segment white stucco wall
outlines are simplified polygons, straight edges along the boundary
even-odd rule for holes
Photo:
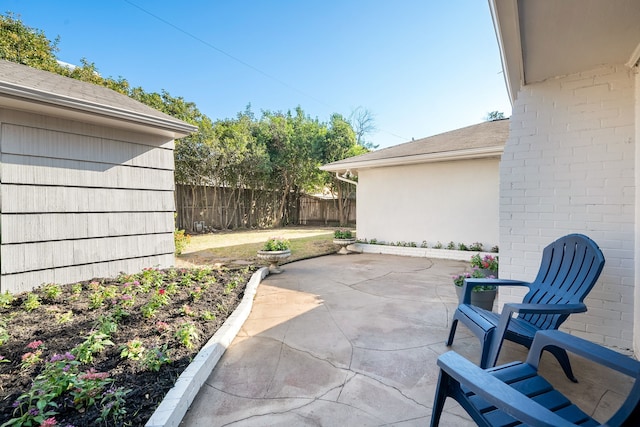
[[[574,232],[586,234],[598,244],[605,255],[606,263],[600,279],[586,300],[588,313],[570,316],[563,328],[571,333],[601,344],[623,348],[632,348],[634,335],[634,273],[635,199],[635,76],[629,68],[621,65],[603,67],[586,72],[524,86],[518,94],[510,121],[510,136],[505,147],[500,169],[501,190],[500,201],[500,277],[532,280],[537,272],[543,247],[558,237]],[[521,294],[513,295],[505,289],[499,296],[499,304],[519,299]]]
[[[357,235],[359,239],[375,239],[386,242],[414,242],[419,245],[424,239],[431,246],[439,241],[446,245],[450,241],[467,244],[481,241],[487,250],[498,244],[498,210],[499,182],[498,159],[474,159],[366,169],[359,169],[359,183],[357,189]]]
[[[173,217],[174,206],[173,155],[174,142],[170,138],[0,108],[1,204],[1,274],[0,291],[18,292],[30,289],[43,283],[67,283],[99,277],[115,276],[121,272],[136,272],[145,267],[168,266],[174,264]]]

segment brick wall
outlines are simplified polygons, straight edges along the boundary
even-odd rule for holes
[[[608,346],[632,348],[633,339],[635,180],[634,176],[635,136],[634,116],[635,96],[635,76],[626,66],[607,66],[590,71],[524,86],[518,95],[510,122],[511,129],[500,166],[500,275],[504,278],[532,280],[538,269],[542,248],[560,236],[574,232],[586,234],[598,243],[606,258],[605,268],[598,283],[586,301],[588,313],[570,316],[563,328],[571,333]],[[508,289],[500,294],[500,304],[518,299],[521,295]]]

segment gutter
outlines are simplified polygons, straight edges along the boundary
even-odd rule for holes
[[[117,119],[172,131],[182,136],[186,136],[198,130],[197,127],[169,116],[165,118],[134,111],[128,109],[120,108],[67,96],[42,91],[26,87],[5,82],[0,82],[0,94],[19,100],[29,101],[52,106],[61,107],[71,110]]]
[[[490,158],[495,157],[500,158],[504,150],[504,145],[472,149],[415,155],[367,160],[343,161],[339,163],[324,165],[320,167],[321,170],[333,172],[347,171],[368,168],[396,166],[423,163],[462,160],[482,158]]]
[[[357,187],[358,183],[355,181],[351,180],[345,177],[351,174],[351,172],[348,168],[348,170],[346,170],[343,176],[340,176],[339,171],[336,171],[335,174],[336,178],[341,181],[351,184]]]

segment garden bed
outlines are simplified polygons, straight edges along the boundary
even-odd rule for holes
[[[256,268],[246,267],[235,269],[148,269],[136,275],[122,275],[115,279],[102,279],[60,286],[44,286],[31,293],[19,295],[0,309],[0,377],[0,425],[14,418],[14,425],[24,425],[31,420],[37,425],[44,420],[52,420],[49,425],[144,425],[184,369],[240,302],[246,285]]]

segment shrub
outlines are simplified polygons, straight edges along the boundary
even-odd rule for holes
[[[180,255],[186,247],[190,241],[190,235],[186,234],[184,230],[175,229],[174,233],[175,253],[178,255]]]

